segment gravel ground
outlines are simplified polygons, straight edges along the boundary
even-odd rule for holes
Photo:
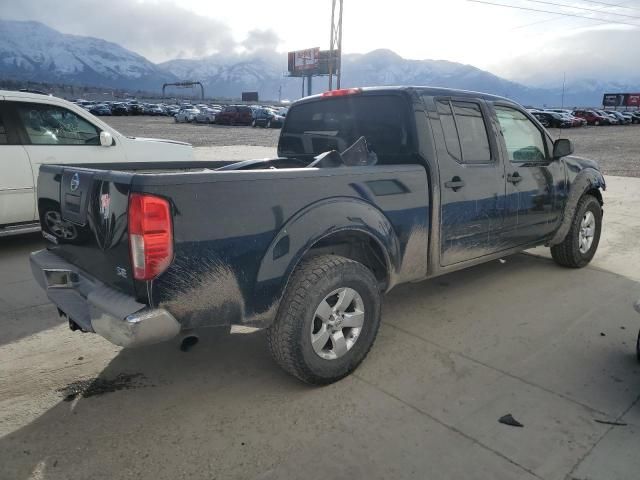
[[[113,117],[104,119],[124,134],[135,136],[166,138],[188,142],[197,147],[246,145],[253,146],[276,147],[280,130],[256,128],[190,124],[177,124],[169,117]],[[573,141],[575,146],[576,154],[597,160],[606,175],[640,177],[640,129],[640,125],[620,127],[586,127],[563,130],[550,130],[555,139],[560,135]]]
[[[123,134],[133,136],[171,139],[191,143],[194,147],[215,146],[232,146],[236,145],[276,147],[280,129],[272,129],[254,128],[241,126],[237,127],[219,125],[175,123],[171,117],[145,117],[141,116],[125,117],[102,117],[105,121]]]

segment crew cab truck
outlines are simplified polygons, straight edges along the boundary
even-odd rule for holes
[[[584,267],[596,253],[601,230],[604,179],[595,162],[573,156],[570,140],[556,140],[521,106],[504,98],[472,92],[420,87],[340,89],[297,101],[289,111],[278,143],[278,158],[237,162],[128,165],[43,166],[40,170],[38,200],[80,229],[76,240],[58,239],[42,229],[50,242],[47,249],[31,254],[32,272],[73,328],[100,334],[112,342],[126,347],[168,340],[185,331],[214,326],[265,328],[272,356],[288,372],[311,384],[327,384],[350,374],[365,357],[374,342],[380,321],[382,294],[402,283],[424,280],[541,245],[549,245],[555,262],[566,267]]]

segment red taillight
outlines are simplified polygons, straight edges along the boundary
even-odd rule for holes
[[[362,92],[362,88],[347,88],[345,89],[340,89],[327,91],[323,93],[322,94],[323,97],[334,97],[350,95],[357,94]]]
[[[162,198],[151,195],[132,193],[129,198],[128,219],[128,227],[130,250],[134,278],[138,280],[149,280],[154,278],[164,271],[171,263],[173,256],[173,244],[172,223],[169,202]]]

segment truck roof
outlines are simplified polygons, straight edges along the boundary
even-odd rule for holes
[[[485,100],[496,101],[501,101],[511,103],[517,103],[512,100],[505,97],[479,92],[457,89],[453,89],[441,87],[423,86],[374,86],[372,87],[361,87],[360,89],[363,93],[372,92],[386,92],[390,93],[419,91],[420,93],[435,96],[443,96],[466,97],[481,98]],[[294,104],[304,103],[322,98],[322,94],[311,95],[294,102]]]

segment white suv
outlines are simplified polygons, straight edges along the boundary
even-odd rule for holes
[[[163,140],[126,137],[79,106],[58,98],[41,94],[0,90],[0,236],[37,231],[39,227],[35,190],[40,164],[111,163],[157,161],[184,161],[193,160],[192,146],[186,143]]]

